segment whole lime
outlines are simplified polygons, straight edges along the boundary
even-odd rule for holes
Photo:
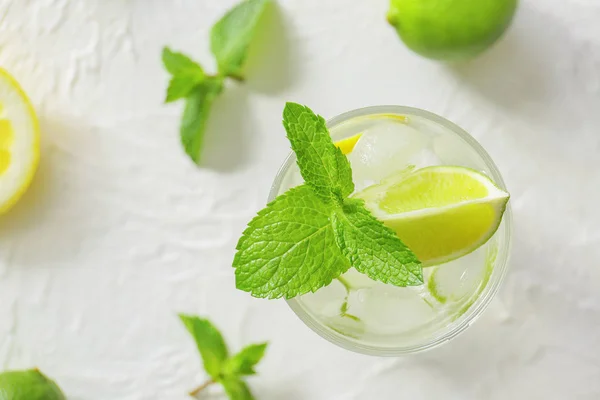
[[[396,29],[399,35],[408,47],[417,53],[429,58],[450,61],[466,59],[476,56],[498,40],[509,26],[514,16],[518,0],[391,0],[391,5],[388,15],[388,20]]]
[[[35,369],[26,371],[11,371],[0,374],[0,400],[67,400],[56,383],[44,376],[39,370]]]

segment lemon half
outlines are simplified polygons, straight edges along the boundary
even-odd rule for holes
[[[28,98],[16,80],[4,69],[0,68],[0,214],[5,212],[16,203],[25,192],[29,186],[39,163],[40,143],[39,124],[34,110]]]

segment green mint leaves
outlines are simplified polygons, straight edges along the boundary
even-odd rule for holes
[[[284,109],[283,118],[283,123],[287,132],[287,136],[296,155],[298,164],[302,175],[307,185],[311,187],[320,198],[326,202],[347,197],[354,191],[354,187],[350,165],[340,149],[335,146],[332,141],[324,119],[314,113],[306,107],[293,103],[288,103]]]
[[[250,46],[259,22],[271,0],[245,0],[228,12],[222,19],[215,24],[211,32],[211,49],[217,61],[218,67],[218,74],[214,76],[207,75],[201,66],[186,55],[173,51],[167,47],[163,48],[162,59],[165,68],[171,76],[165,101],[167,103],[185,99],[185,108],[182,118],[180,130],[181,141],[185,151],[195,163],[199,164],[206,124],[213,103],[223,90],[225,78],[232,78],[238,80],[244,80],[243,68],[248,55]]]
[[[249,50],[251,42],[260,20],[271,0],[249,0],[239,4],[232,9],[219,21],[214,25],[211,31],[211,50],[217,61],[219,72],[222,75],[231,77],[240,80],[244,80],[243,69]]]
[[[336,242],[344,255],[348,258],[355,269],[375,280],[399,286],[415,286],[423,284],[422,268],[421,264],[413,252],[405,245],[401,241],[394,232],[379,221],[365,208],[363,200],[355,199],[346,199],[342,207],[336,210],[332,216],[332,224],[334,228]]]
[[[224,377],[220,382],[223,386],[228,396],[231,400],[255,400],[249,388],[245,382],[237,378],[231,377]]]
[[[236,268],[236,284],[238,289],[251,292],[254,297],[274,298],[291,298],[301,294],[317,290],[348,270],[350,265],[336,244],[333,227],[330,221],[333,206],[321,200],[312,188],[304,185],[292,189],[278,197],[257,215],[250,223],[237,245],[237,251],[233,264]]]
[[[45,376],[37,369],[23,371],[13,371],[5,372],[0,374],[0,400],[66,400],[65,396],[57,384]]]
[[[205,127],[211,108],[213,103],[221,92],[223,87],[223,81],[217,77],[210,77],[197,86],[187,95],[185,107],[181,120],[180,135],[182,144],[186,152],[195,163],[199,163],[203,143]]]
[[[305,183],[279,196],[257,215],[248,225],[238,243],[233,265],[236,270],[236,288],[249,292],[255,297],[270,298],[290,298],[318,290],[348,270],[350,266],[376,280],[398,286],[412,286],[423,284],[422,266],[417,258],[394,233],[368,211],[361,200],[348,198],[354,189],[349,161],[333,143],[323,118],[312,112],[309,108],[293,103],[287,103],[283,114],[285,127]]]
[[[202,358],[205,370],[211,379],[190,394],[195,395],[210,385],[216,383],[221,384],[231,400],[253,400],[253,396],[243,379],[244,376],[252,375],[256,373],[254,368],[263,358],[267,347],[267,343],[249,345],[233,356],[230,355],[222,335],[216,327],[209,320],[193,316],[180,315],[180,318],[195,341]]]
[[[201,66],[182,53],[174,52],[166,46],[162,54],[163,63],[166,69],[172,76],[167,92],[167,96],[165,102],[172,102],[187,97],[189,93],[207,78]]]
[[[225,363],[229,356],[227,348],[223,338],[221,334],[208,320],[184,315],[179,316],[189,332],[195,340],[203,361],[204,368],[211,378],[216,380],[219,376]]]

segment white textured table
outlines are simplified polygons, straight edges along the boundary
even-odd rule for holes
[[[385,22],[386,0],[280,0],[279,22],[271,22],[263,56],[271,60],[261,67],[255,58],[247,86],[231,85],[215,108],[206,143],[205,168],[195,168],[181,152],[177,131],[180,106],[161,104],[167,79],[159,58],[163,44],[186,50],[212,69],[208,43],[209,27],[235,0],[0,0],[0,62],[22,82],[38,109],[43,129],[43,160],[30,192],[12,212],[0,219],[0,368],[22,368],[36,365],[57,379],[72,400],[184,400],[186,391],[204,379],[194,345],[175,315],[178,311],[207,315],[223,328],[232,347],[267,339],[272,343],[258,377],[249,380],[259,400],[412,400],[599,399],[600,391],[600,3],[596,0],[523,0],[513,29],[493,50],[468,65],[450,67],[422,59],[406,50]],[[285,100],[304,102],[327,117],[361,106],[390,103],[417,106],[445,116],[471,132],[496,160],[511,190],[515,224],[512,268],[499,296],[475,326],[449,344],[428,353],[397,359],[376,359],[337,349],[304,326],[282,301],[260,301],[234,289],[231,261],[236,238],[253,213],[264,205],[270,183],[288,150],[279,117]],[[212,399],[221,399],[216,387]]]

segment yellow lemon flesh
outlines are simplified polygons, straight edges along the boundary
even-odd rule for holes
[[[335,142],[335,145],[340,148],[340,149],[344,155],[351,153],[355,146],[357,142],[360,138],[363,135],[360,133],[353,136],[343,139],[339,141]]]
[[[353,150],[356,144],[361,137],[363,133],[359,133],[344,139],[340,140],[334,143],[339,148],[340,148],[343,154],[346,155],[350,154]],[[373,117],[379,119],[383,118],[392,119],[406,123],[408,117],[394,114],[379,114]]]
[[[17,202],[29,186],[37,168],[39,157],[40,138],[38,121],[31,103],[22,89],[13,77],[0,67],[0,214],[5,212]]]

